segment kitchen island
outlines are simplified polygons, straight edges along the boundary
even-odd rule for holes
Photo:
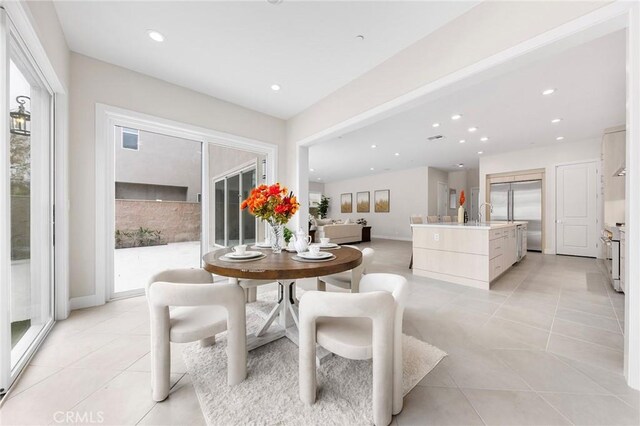
[[[412,224],[413,244],[413,275],[428,277],[463,285],[490,290],[490,283],[525,256],[527,251],[526,222],[498,222],[478,223],[470,222],[465,224],[453,223]]]

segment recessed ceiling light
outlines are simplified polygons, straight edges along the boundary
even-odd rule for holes
[[[282,0],[267,0],[268,3],[275,5],[281,4],[284,1]]]
[[[451,116],[452,121],[453,120],[457,120],[461,118],[463,116],[459,114],[455,114]]]
[[[484,136],[480,138],[480,141],[485,142],[489,140],[489,138],[485,136]]]
[[[396,156],[399,156],[400,154],[401,153],[397,152],[393,154]]]
[[[479,155],[483,154],[483,151],[478,151],[477,154]]]
[[[373,144],[374,145],[371,145],[372,150],[373,149],[377,148],[377,145]]]
[[[559,141],[564,140],[564,136],[560,136],[556,137],[556,140]]]
[[[365,39],[364,35],[357,35],[356,38],[357,40],[362,41]]]
[[[318,177],[317,180],[322,180],[322,178]]]
[[[457,163],[457,167],[461,168],[465,166],[464,165],[463,163],[459,163],[458,165]]]
[[[546,96],[553,94],[556,90],[555,88],[551,88],[543,91],[542,94]]]
[[[461,144],[463,144],[467,141],[463,139],[459,140],[460,145]]]
[[[372,171],[375,169],[372,167],[369,169]]]
[[[440,126],[440,124],[436,122],[437,123],[433,123],[432,126],[432,127],[436,128]]]
[[[277,84],[272,84],[271,87],[272,90],[275,91],[279,91],[281,88],[281,86]]]
[[[163,42],[165,39],[164,35],[157,31],[153,30],[147,30],[147,35],[154,41],[159,42]]]
[[[312,168],[309,169],[310,172],[314,172],[316,170]]]
[[[554,118],[556,119],[552,119],[551,122],[551,123],[555,124],[560,122],[563,120],[560,118]]]
[[[474,132],[478,130],[478,128],[476,127],[472,127],[468,128],[469,133],[470,132]]]

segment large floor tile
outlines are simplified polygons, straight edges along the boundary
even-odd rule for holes
[[[564,308],[559,308],[556,314],[557,318],[569,321],[615,333],[622,333],[617,320],[573,310]]]
[[[555,356],[544,351],[518,350],[498,350],[494,351],[501,360],[526,381],[529,386],[537,391],[546,391],[569,392],[605,394],[609,392],[587,376],[576,369],[563,362]]]
[[[93,352],[80,360],[70,365],[70,368],[90,368],[103,369],[124,370],[132,365],[150,351],[150,346],[148,336],[123,336],[116,339],[103,347],[98,351]]]
[[[566,336],[604,346],[618,351],[622,351],[624,346],[624,337],[622,334],[610,332],[600,329],[587,326],[577,323],[568,321],[558,318],[556,318],[553,324],[552,333]]]
[[[119,374],[119,371],[90,369],[82,370],[63,369],[5,402],[0,410],[0,424],[7,425],[41,425],[55,422],[54,413],[61,411],[67,411]]]
[[[551,333],[548,350],[553,353],[577,360],[592,364],[616,372],[622,372],[623,364],[623,353],[605,347]]]
[[[594,395],[558,394],[542,394],[544,399],[553,406],[572,422],[577,425],[632,425],[637,426],[640,422],[640,418],[638,410],[632,408],[614,396]]]
[[[613,319],[617,318],[614,310],[612,306],[582,302],[576,300],[568,295],[563,294],[560,298],[559,307],[564,308],[570,309],[594,315],[602,316]]]
[[[182,348],[183,344],[171,343],[171,362],[170,371],[173,373],[186,373],[187,371],[182,354]],[[151,371],[151,357],[149,352],[127,368],[127,371],[134,371],[147,372]]]
[[[135,425],[156,405],[151,396],[150,382],[151,378],[150,373],[124,371],[112,380],[78,404],[72,407],[70,411],[80,413],[102,413],[103,423],[111,425]],[[172,382],[176,383],[183,375],[172,375]]]
[[[436,425],[441,426],[450,425],[454,426],[466,425],[470,426],[475,425],[482,425],[483,423],[479,416],[459,389],[440,387],[424,387],[418,386],[411,391],[405,398],[403,411],[395,418],[399,426],[426,425]]]
[[[529,387],[524,380],[510,369],[499,359],[495,355],[492,351],[475,351],[471,352],[458,354],[450,354],[448,361],[447,370],[458,387],[462,387],[482,389],[528,390]]]
[[[470,389],[463,389],[463,391],[486,425],[502,425],[509,426],[516,425],[520,426],[531,425],[570,425],[571,423],[534,392],[502,391],[497,391]]]
[[[66,367],[74,363],[97,350],[107,345],[119,337],[117,335],[98,333],[89,333],[83,331],[77,334],[74,334],[64,341],[59,341],[53,344],[44,344],[31,361],[32,365],[52,367]]]
[[[189,376],[185,374],[171,391],[169,396],[166,400],[156,404],[154,406],[137,425],[157,426],[183,425],[204,426],[206,423],[200,408],[198,399]]]
[[[545,330],[550,330],[553,322],[553,315],[543,313],[536,309],[504,305],[495,312],[495,317],[522,323],[527,325]]]
[[[616,372],[600,367],[602,366],[587,363],[566,357],[560,356],[560,359],[583,373],[613,394],[616,395],[640,399],[640,391],[633,389],[628,386],[624,377],[621,371]]]
[[[487,331],[497,335],[503,336],[538,349],[545,349],[546,347],[549,336],[549,332],[541,329],[532,327],[521,323],[494,317],[485,324],[483,328]]]
[[[447,366],[448,362],[448,358],[445,358],[418,383],[418,386],[445,387],[449,387],[456,388],[457,386],[448,371]]]
[[[13,398],[25,390],[42,381],[61,370],[61,367],[52,367],[32,365],[24,371],[11,391],[6,397]]]

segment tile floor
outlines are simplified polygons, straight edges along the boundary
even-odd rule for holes
[[[412,295],[405,314],[404,331],[437,346],[450,354],[405,399],[404,410],[393,420],[396,425],[474,425],[543,425],[566,424],[612,425],[639,424],[640,394],[626,386],[622,375],[623,355],[623,296],[612,291],[595,260],[529,253],[525,260],[495,282],[492,290],[488,292],[412,276],[408,268],[410,243],[375,239],[371,244],[377,253],[372,272],[387,271],[405,275],[412,282]],[[0,410],[0,423],[4,425],[101,422],[105,424],[204,424],[196,396],[180,355],[180,345],[173,346],[172,368],[174,385],[169,399],[158,404],[151,402],[149,386],[148,319],[145,298],[139,297],[112,302],[100,307],[73,312],[69,319],[58,323]],[[299,284],[304,288],[311,288],[313,281],[305,280]]]

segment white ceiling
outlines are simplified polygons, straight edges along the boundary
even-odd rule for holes
[[[466,168],[478,167],[479,159],[478,151],[483,151],[483,155],[512,151],[538,146],[563,143],[601,137],[605,128],[625,123],[625,34],[622,30],[552,55],[516,70],[471,86],[462,88],[428,103],[310,148],[310,181],[326,182],[388,171],[424,166],[430,166],[457,171],[456,164],[463,163]],[[446,136],[442,141],[428,142],[427,137],[439,134]],[[556,92],[548,97],[540,94],[546,88],[557,88]],[[461,114],[463,118],[453,121],[450,117],[454,114]],[[467,129],[475,125],[479,130],[470,134]],[[550,123],[553,118],[563,118],[559,124]],[[490,137],[488,142],[480,142],[482,136]],[[557,136],[565,136],[563,141],[556,141]],[[440,127],[432,128],[434,122],[440,123]],[[462,139],[467,140],[463,145],[458,142]]]
[[[480,1],[451,2],[408,2],[400,1],[370,2],[342,1],[306,2],[285,0],[275,5],[265,1],[161,1],[157,2],[109,1],[70,1],[56,0],[55,4],[70,50],[162,79],[230,102],[285,119],[298,113],[473,7]],[[149,29],[157,30],[167,37],[163,43],[152,42],[145,33]],[[282,88],[278,93],[270,90],[271,84],[279,84]],[[365,35],[364,41],[358,41],[356,35]]]

